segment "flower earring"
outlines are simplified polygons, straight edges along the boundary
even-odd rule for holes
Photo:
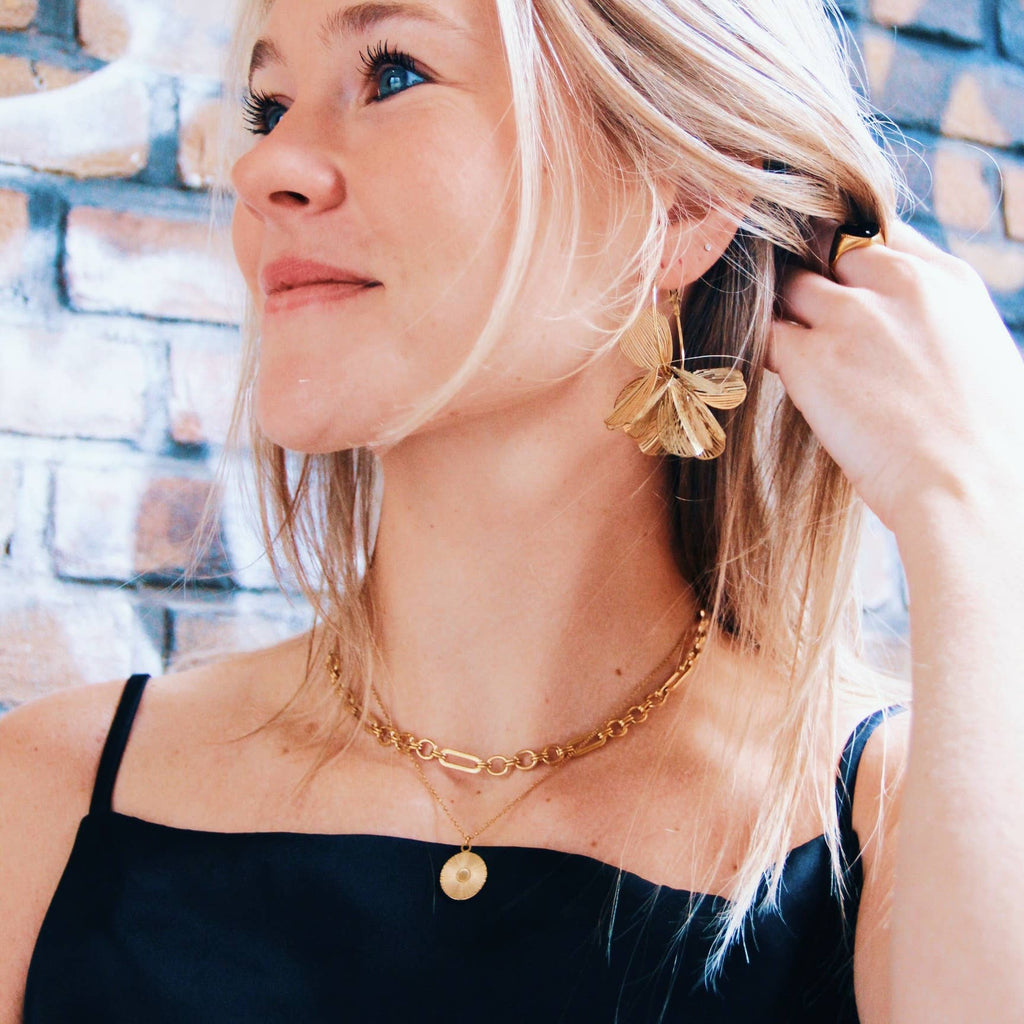
[[[669,319],[657,310],[657,293],[655,289],[651,305],[623,335],[620,341],[622,352],[646,373],[628,384],[619,394],[612,412],[605,421],[609,429],[621,429],[639,443],[641,451],[652,456],[668,453],[683,458],[714,459],[723,453],[726,441],[724,431],[708,407],[726,410],[738,407],[746,398],[746,387],[742,374],[737,369],[713,368],[691,372],[684,369],[685,353],[681,321],[681,298],[678,290],[670,293],[679,339],[679,366],[673,365],[673,345]]]

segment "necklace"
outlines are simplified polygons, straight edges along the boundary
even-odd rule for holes
[[[408,756],[421,781],[463,840],[460,851],[447,860],[440,873],[440,888],[453,900],[465,900],[477,895],[487,880],[487,868],[483,858],[472,850],[472,841],[493,825],[554,774],[549,772],[498,810],[490,819],[472,832],[466,830],[454,816],[449,806],[426,777],[422,763],[435,760],[448,769],[474,774],[485,772],[496,777],[506,777],[513,768],[527,772],[542,764],[556,768],[603,747],[609,740],[623,738],[632,726],[644,723],[652,710],[663,705],[693,670],[705,645],[708,627],[707,613],[701,608],[692,642],[685,656],[662,684],[599,728],[564,744],[550,743],[539,752],[524,748],[511,758],[496,754],[486,758],[442,747],[438,743],[397,729],[375,685],[371,683],[371,691],[384,719],[365,709],[341,677],[340,661],[335,650],[327,656],[327,666],[333,686],[349,710],[380,743]],[[663,661],[636,686],[641,690],[682,646],[689,631],[689,627]]]
[[[487,879],[487,864],[480,855],[472,850],[472,841],[494,824],[541,785],[552,777],[551,773],[543,775],[526,789],[504,805],[487,821],[470,833],[455,817],[449,805],[441,796],[430,782],[419,760],[410,755],[410,762],[427,790],[464,841],[460,851],[449,858],[442,867],[439,878],[439,882],[443,892],[453,900],[460,901],[472,898],[481,890]],[[374,696],[384,715],[390,719],[375,685],[371,684]],[[559,767],[566,762],[562,759],[555,767]]]
[[[643,723],[651,710],[662,705],[693,669],[704,646],[708,628],[706,611],[700,610],[693,641],[685,656],[666,680],[641,700],[624,709],[618,716],[607,720],[603,726],[566,743],[549,743],[538,751],[525,748],[510,757],[499,754],[484,757],[440,745],[437,741],[397,729],[386,715],[384,720],[367,710],[341,677],[340,661],[335,650],[327,655],[327,666],[333,687],[353,716],[384,746],[391,746],[400,753],[414,755],[423,762],[435,761],[450,770],[471,774],[486,773],[493,777],[507,777],[513,769],[528,771],[543,765],[553,767],[601,748],[610,740],[623,737],[631,726]],[[637,684],[639,691],[654,677],[682,646],[690,631],[689,627],[661,663]],[[384,704],[377,695],[378,703],[383,711]]]

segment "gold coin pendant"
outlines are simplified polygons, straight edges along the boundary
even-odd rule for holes
[[[445,894],[452,899],[459,901],[470,899],[479,893],[487,880],[487,868],[483,859],[477,853],[464,849],[447,860],[440,873],[440,885]]]

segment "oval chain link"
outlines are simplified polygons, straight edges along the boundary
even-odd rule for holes
[[[693,642],[684,659],[664,682],[640,701],[631,705],[618,716],[608,719],[602,727],[567,743],[550,743],[539,752],[525,748],[510,757],[499,754],[486,758],[440,745],[431,739],[400,731],[378,718],[370,711],[366,712],[349,687],[342,682],[339,659],[335,650],[328,655],[327,666],[334,687],[348,709],[383,746],[391,746],[401,753],[414,755],[423,762],[436,761],[449,770],[472,774],[484,772],[493,777],[506,777],[514,770],[529,771],[541,765],[554,766],[601,748],[610,740],[624,737],[632,726],[644,723],[652,710],[663,705],[695,667],[706,641],[708,626],[706,612],[701,609]]]

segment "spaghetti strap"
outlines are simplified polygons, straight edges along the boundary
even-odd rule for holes
[[[852,809],[857,776],[861,759],[868,741],[878,727],[888,719],[907,710],[905,705],[892,705],[875,711],[856,726],[845,744],[838,768],[836,791],[836,802],[839,828],[841,836],[845,839],[853,835]]]
[[[113,718],[100,759],[90,807],[90,814],[109,812],[112,808],[112,797],[117,775],[135,716],[146,684],[151,676],[144,674],[131,675],[126,683]]]

